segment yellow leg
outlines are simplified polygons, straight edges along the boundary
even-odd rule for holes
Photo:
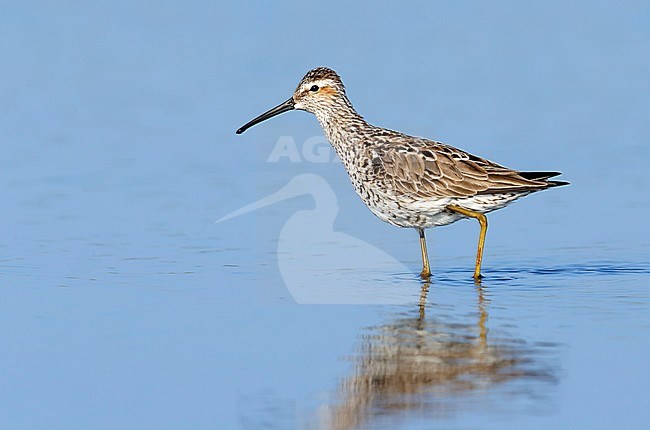
[[[447,209],[478,220],[481,228],[479,238],[475,270],[474,275],[474,279],[479,280],[482,276],[480,272],[485,239],[486,234],[488,225],[487,218],[484,214],[466,209],[458,206],[450,205]]]
[[[421,252],[422,256],[423,267],[422,271],[420,275],[423,279],[428,279],[431,275],[430,269],[427,249],[425,236],[424,229],[418,228],[418,232],[420,237]]]

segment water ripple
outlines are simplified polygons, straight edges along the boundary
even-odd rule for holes
[[[633,264],[616,262],[618,263],[598,263],[559,265],[543,267],[508,267],[489,270],[488,273],[503,276],[509,274],[519,274],[524,273],[538,275],[606,275],[610,276],[619,275],[629,275],[650,274],[650,264],[646,263],[639,263]]]

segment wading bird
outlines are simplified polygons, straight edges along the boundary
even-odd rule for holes
[[[313,113],[346,169],[357,193],[372,212],[382,220],[399,227],[414,227],[419,233],[423,266],[421,277],[426,279],[431,275],[425,239],[425,229],[449,224],[463,218],[476,218],[481,226],[474,275],[477,280],[481,278],[481,263],[487,227],[486,213],[499,209],[528,194],[569,183],[550,179],[560,172],[524,172],[510,169],[493,162],[439,142],[408,135],[369,124],[355,110],[346,95],[345,88],[338,74],[329,68],[320,67],[311,70],[303,77],[292,96],[284,102],[255,118],[236,131],[239,135],[252,126],[289,110],[303,110]]]

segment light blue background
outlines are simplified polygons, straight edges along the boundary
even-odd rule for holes
[[[445,142],[521,170],[560,170],[573,185],[533,196],[491,216],[485,263],[490,334],[551,346],[549,354],[531,354],[554,374],[553,383],[521,382],[524,396],[496,387],[458,401],[466,406],[443,416],[429,417],[426,409],[388,416],[368,414],[368,428],[646,428],[650,420],[646,345],[650,339],[648,240],[650,111],[650,6],[644,2],[419,2],[395,5],[366,2],[225,3],[221,2],[4,2],[0,6],[0,423],[2,429],[174,429],[287,428],[312,423],[320,408],[337,402],[337,386],[354,371],[349,359],[363,335],[394,323],[396,315],[416,315],[420,283],[409,277],[413,307],[296,306],[281,281],[276,262],[277,234],[294,211],[314,206],[305,196],[218,225],[214,220],[279,189],[299,172],[324,176],[337,194],[339,210],[335,228],[382,249],[417,273],[420,263],[416,234],[378,222],[356,197],[338,163],[266,163],[280,136],[291,136],[298,145],[321,132],[315,119],[303,113],[288,113],[236,137],[234,130],[256,115],[286,99],[307,69],[325,64],[341,73],[354,106],[372,123]],[[470,280],[477,226],[466,222],[428,233],[435,275],[427,316],[451,324],[475,324],[477,294]],[[378,284],[406,275],[387,272]]]

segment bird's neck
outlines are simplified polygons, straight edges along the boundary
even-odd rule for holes
[[[360,131],[368,125],[361,115],[357,113],[348,99],[345,96],[333,102],[330,106],[315,113],[326,137],[340,156],[342,152],[349,151],[355,147],[361,135]]]

